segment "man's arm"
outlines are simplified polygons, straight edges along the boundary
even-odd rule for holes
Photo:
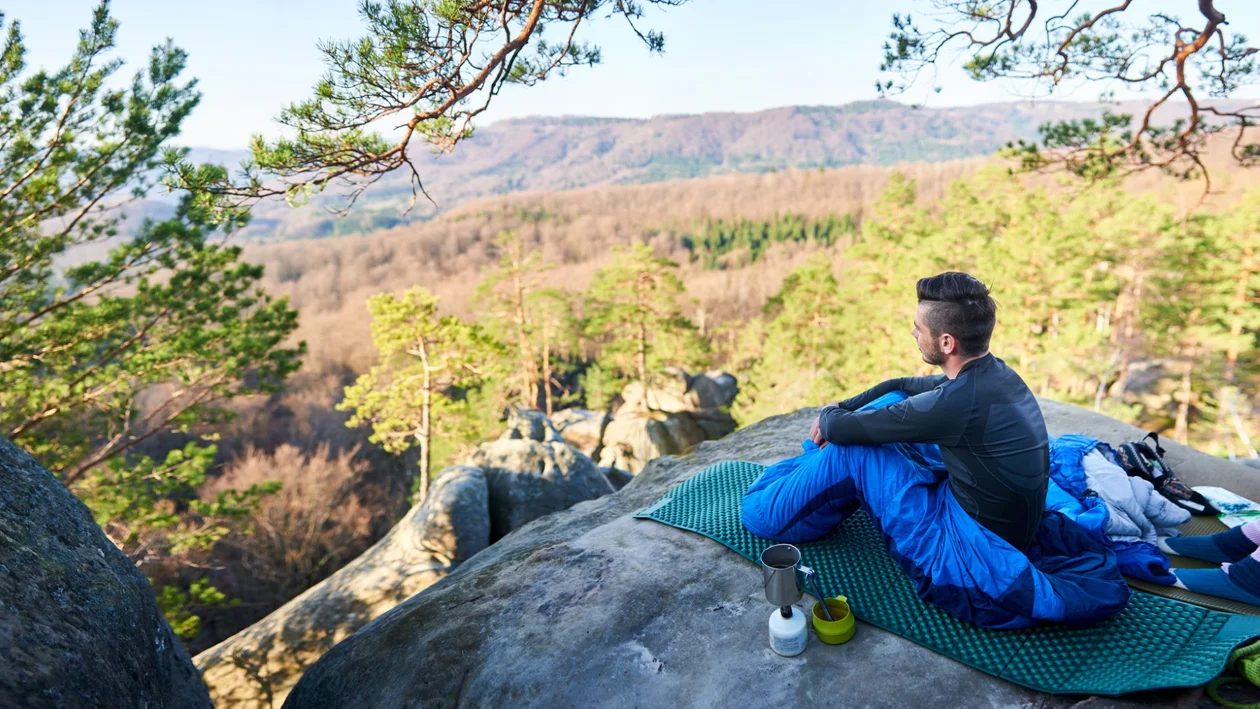
[[[950,402],[942,391],[930,390],[883,408],[861,411],[849,411],[834,405],[825,407],[819,417],[820,430],[824,439],[829,443],[841,444],[932,443],[954,446],[962,435],[966,422],[966,412]]]
[[[930,391],[946,381],[946,374],[924,377],[903,377],[886,380],[862,393],[841,402],[837,402],[837,406],[847,411],[856,411],[867,404],[892,391],[900,390],[911,396]]]

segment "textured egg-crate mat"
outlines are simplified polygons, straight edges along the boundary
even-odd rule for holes
[[[1232,648],[1260,634],[1260,618],[1211,610],[1137,590],[1124,611],[1092,627],[1077,629],[1055,624],[1017,630],[988,630],[966,623],[918,599],[908,578],[887,552],[880,536],[864,512],[858,512],[823,539],[799,545],[804,563],[817,571],[827,596],[844,594],[858,618],[992,675],[1038,691],[1050,693],[1113,695],[1153,689],[1199,686],[1222,672]],[[765,467],[747,462],[719,463],[679,485],[635,516],[698,533],[725,545],[753,563],[771,542],[748,533],[741,524],[741,497]]]

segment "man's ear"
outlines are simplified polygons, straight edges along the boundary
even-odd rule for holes
[[[942,352],[947,355],[954,354],[957,349],[957,340],[950,334],[947,333],[942,335],[940,344]]]

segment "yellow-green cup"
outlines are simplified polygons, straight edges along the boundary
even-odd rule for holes
[[[831,622],[826,619],[821,603],[815,602],[811,616],[811,620],[817,636],[823,643],[837,645],[848,641],[855,634],[856,626],[854,617],[847,602],[847,598],[843,596],[824,599],[833,619]]]

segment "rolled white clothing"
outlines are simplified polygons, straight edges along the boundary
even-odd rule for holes
[[[1095,449],[1086,455],[1082,461],[1089,488],[1098,494],[1108,508],[1110,518],[1105,532],[1112,538],[1157,543],[1160,535],[1167,536],[1170,529],[1190,520],[1190,512],[1179,507],[1156,491],[1151,483],[1140,478],[1128,476],[1123,469],[1110,460],[1101,450]]]

